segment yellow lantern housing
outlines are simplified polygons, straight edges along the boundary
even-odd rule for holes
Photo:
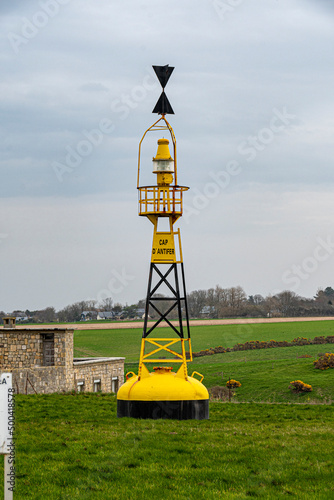
[[[174,161],[170,154],[169,147],[169,140],[164,138],[158,140],[158,148],[156,156],[153,159],[153,173],[165,172],[169,172],[174,173]]]
[[[153,173],[157,174],[157,185],[170,185],[173,181],[174,165],[174,161],[171,155],[169,149],[169,143],[168,139],[163,138],[158,140],[158,148],[156,156],[153,159]]]

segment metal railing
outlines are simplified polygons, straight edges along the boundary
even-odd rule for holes
[[[173,214],[182,215],[183,209],[183,192],[190,188],[183,186],[145,186],[138,188],[139,194],[139,215],[155,214],[164,215],[168,215]]]

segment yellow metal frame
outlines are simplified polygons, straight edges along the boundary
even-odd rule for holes
[[[163,363],[168,364],[175,363],[179,363],[183,365],[183,376],[187,378],[187,362],[193,361],[191,342],[191,338],[183,338],[179,339],[171,338],[142,338],[138,374],[138,379],[141,380],[144,363]],[[178,359],[163,359],[151,357],[162,351],[165,351],[175,356]],[[145,354],[145,350],[146,342],[157,347],[157,349]],[[181,342],[181,353],[169,348],[179,342]],[[189,350],[189,359],[186,358],[185,342],[188,342]],[[165,344],[161,344],[161,342],[165,342]]]
[[[156,122],[147,129],[140,140],[138,158],[137,187],[139,194],[139,215],[147,217],[154,226],[154,230],[151,263],[173,263],[178,264],[183,263],[180,229],[173,231],[173,225],[183,213],[183,192],[190,188],[183,186],[179,186],[177,179],[177,161],[176,140],[174,131],[163,114]],[[143,141],[148,132],[168,130],[173,144],[174,180],[173,184],[140,186],[141,151]],[[181,363],[178,374],[187,379],[187,363],[193,360],[191,341],[190,337],[186,338],[156,338],[142,337],[138,374],[138,379],[148,375],[146,363],[170,364]],[[158,232],[158,217],[169,217],[169,231]],[[162,248],[171,249],[175,248],[179,245],[179,259],[175,258],[175,253],[167,252],[157,253]],[[159,359],[156,354],[166,352],[175,358]],[[166,234],[165,242],[159,241]],[[150,347],[154,349],[149,352],[144,351]],[[186,345],[188,349],[189,357],[187,360]],[[178,346],[179,353],[175,350]],[[173,239],[171,244],[170,235]],[[177,238],[177,243],[173,240]]]
[[[159,216],[163,216],[176,215],[181,216],[183,212],[183,192],[188,190],[190,188],[183,186],[144,186],[142,187],[138,187],[139,195],[139,216],[146,216],[152,214],[159,214]]]
[[[149,131],[157,131],[168,130],[172,139],[173,145],[174,167],[174,185],[177,186],[177,161],[176,144],[176,140],[174,132],[170,124],[166,119],[163,114],[153,125],[146,130],[139,144],[138,164],[137,183],[137,188],[139,188],[140,180],[140,174],[141,152],[141,146],[144,139],[146,135]],[[166,124],[162,125],[157,125],[161,120]]]
[[[173,223],[183,214],[183,192],[188,190],[189,188],[185,186],[178,186],[177,181],[177,164],[176,141],[173,129],[163,114],[153,125],[146,130],[139,144],[137,181],[137,188],[139,192],[139,204],[138,211],[140,216],[147,216],[153,223],[152,215],[167,216],[173,216]],[[140,186],[141,147],[146,134],[151,131],[161,131],[168,130],[173,143],[174,169],[174,185],[160,185]],[[159,125],[160,121],[164,123]]]
[[[140,355],[140,363],[144,362],[165,363],[178,363],[186,361],[193,361],[192,355],[191,340],[190,338],[144,338],[142,340]],[[166,351],[173,355],[179,359],[162,359],[158,358],[148,359],[160,351]],[[145,342],[157,346],[158,348],[146,354],[145,353]],[[181,341],[181,354],[169,348],[171,346]],[[188,342],[189,346],[189,359],[186,359],[185,342]],[[162,344],[159,342],[166,342],[166,344]]]

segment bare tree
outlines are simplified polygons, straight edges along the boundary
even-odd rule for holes
[[[188,304],[189,312],[190,316],[195,318],[200,316],[200,313],[203,308],[206,304],[206,291],[204,290],[195,290],[188,295]]]
[[[217,317],[220,318],[225,316],[228,315],[228,293],[227,289],[223,289],[218,285],[216,285],[215,292],[215,305],[217,313]]]
[[[111,297],[108,297],[104,299],[98,304],[98,308],[102,311],[112,311],[113,305],[113,301]]]
[[[277,308],[281,315],[286,317],[289,316],[293,316],[298,315],[298,311],[299,301],[300,297],[295,294],[297,293],[287,290],[275,295],[277,302]]]
[[[56,312],[54,307],[48,307],[43,310],[37,311],[36,311],[35,315],[37,316],[38,320],[45,323],[52,322],[56,321]]]
[[[241,315],[245,314],[245,307],[247,299],[246,295],[242,287],[238,286],[237,287],[233,287],[229,289],[228,288],[229,305],[230,311],[230,315],[234,316],[237,315]]]

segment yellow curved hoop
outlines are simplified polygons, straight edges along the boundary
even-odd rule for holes
[[[153,125],[146,130],[139,144],[138,164],[137,183],[137,188],[139,188],[140,174],[141,150],[141,146],[144,139],[146,135],[149,131],[153,131],[168,130],[170,133],[173,144],[174,169],[174,186],[177,186],[177,163],[176,144],[176,140],[173,129],[163,114]],[[157,125],[162,119],[165,123],[165,125]]]

